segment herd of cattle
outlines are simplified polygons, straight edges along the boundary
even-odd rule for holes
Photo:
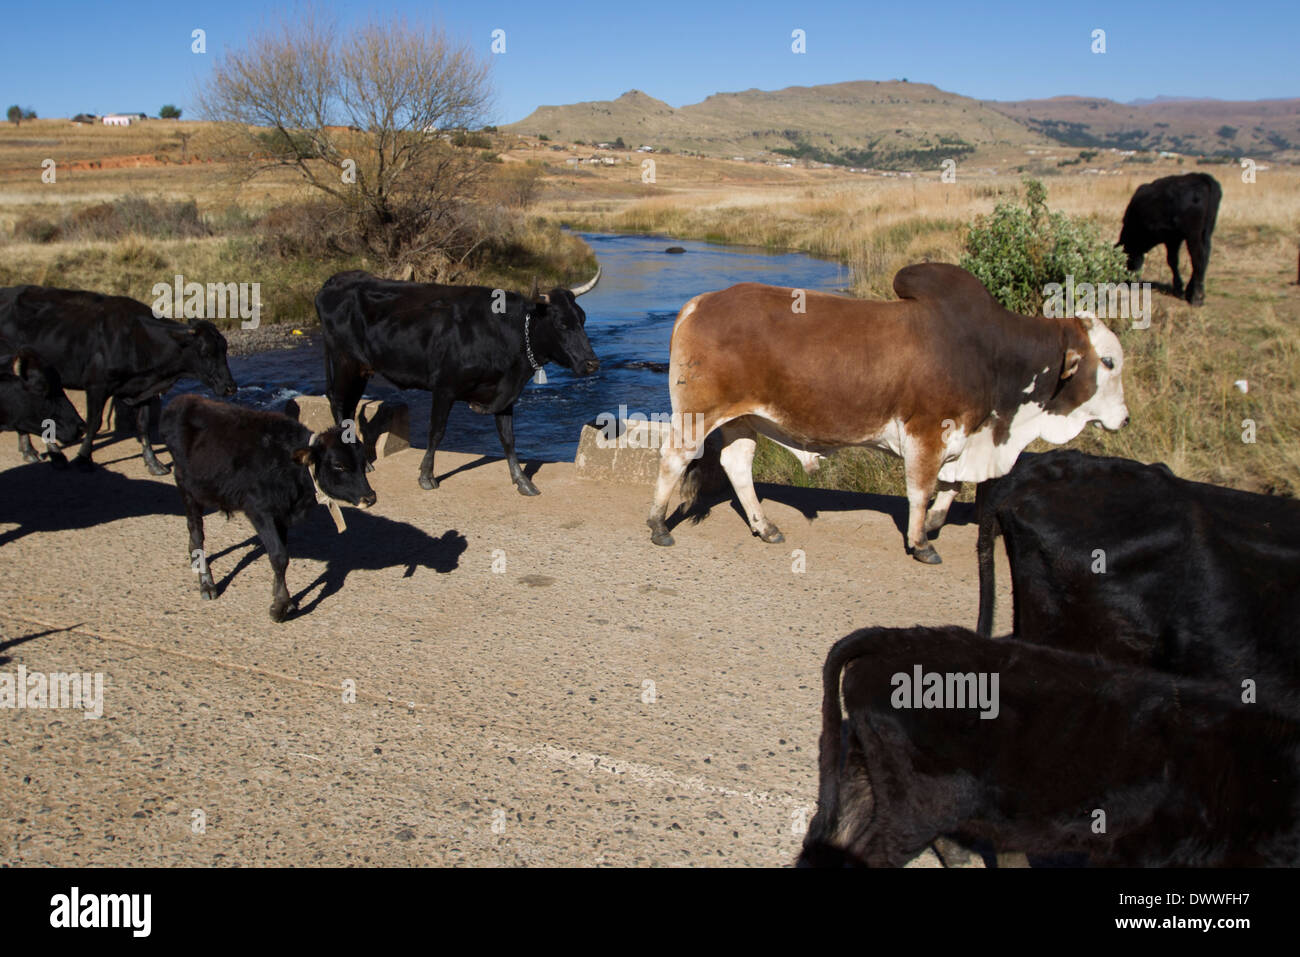
[[[907,550],[923,564],[941,561],[932,543],[964,481],[978,483],[979,631],[956,628],[862,629],[835,643],[825,663],[819,802],[798,863],[806,865],[902,865],[943,834],[984,852],[1021,852],[1053,862],[1145,865],[1298,864],[1300,855],[1300,503],[1179,480],[1163,466],[1063,452],[1021,455],[1034,438],[1063,444],[1092,422],[1113,431],[1127,424],[1120,339],[1095,316],[1027,317],[1003,309],[974,277],[955,266],[927,263],[906,267],[894,278],[895,302],[853,300],[801,291],[748,283],[693,298],[673,326],[668,377],[675,431],[663,445],[649,524],[655,545],[673,545],[667,506],[675,488],[686,488],[709,432],[721,435],[720,460],[754,533],[769,543],[783,540],[758,503],[751,471],[757,436],[767,435],[813,471],[824,454],[849,445],[886,449],[904,460],[908,501]],[[188,559],[203,555],[205,511],[244,512],[263,542],[274,572],[271,618],[280,622],[297,610],[285,581],[288,528],[318,504],[375,505],[367,459],[351,420],[370,375],[433,393],[432,414],[418,483],[436,489],[432,463],[454,401],[495,417],[512,480],[522,495],[538,494],[515,457],[512,409],[530,377],[553,361],[583,376],[599,369],[576,297],[593,286],[530,293],[394,281],[350,271],[328,279],[315,300],[325,342],[327,391],[335,426],[317,434],[287,416],[191,395],[174,398],[161,413],[161,435],[173,458],[170,468],[156,458],[148,430],[161,396],[183,378],[195,378],[220,397],[236,393],[221,333],[208,321],[174,322],[129,298],[32,286],[0,289],[0,429],[16,431],[25,461],[39,461],[29,434],[43,436],[51,464],[67,466],[59,448],[84,437],[74,465],[89,471],[94,439],[109,398],[134,428],[150,473],[173,473],[188,518]],[[1200,302],[1220,188],[1202,173],[1142,186],[1125,214],[1122,241],[1134,261],[1159,241],[1169,243],[1174,274],[1179,241],[1193,250],[1188,300]],[[1015,601],[1013,635],[993,639],[994,539],[1005,539]],[[940,686],[899,697],[900,679],[930,669]],[[218,595],[206,561],[198,579],[202,598]],[[86,391],[84,423],[62,390]],[[993,688],[992,708],[973,707],[975,686]]]

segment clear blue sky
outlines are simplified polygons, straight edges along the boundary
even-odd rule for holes
[[[392,12],[438,18],[452,36],[489,53],[493,29],[505,29],[507,51],[492,59],[497,123],[521,119],[538,105],[613,98],[634,87],[679,107],[715,92],[868,79],[906,78],[970,96],[1006,100],[1069,94],[1099,95],[1123,101],[1160,94],[1245,99],[1300,96],[1297,38],[1300,33],[1300,4],[1293,0],[1249,0],[1245,2],[1001,2],[922,0],[910,2],[680,2],[676,0],[540,0],[533,2],[390,0],[371,4],[326,0],[321,3],[343,26]],[[239,48],[275,4],[249,0],[170,2],[87,0],[76,2],[6,0],[0,33],[0,110],[15,102],[44,116],[135,110],[155,114],[163,103],[175,103],[192,116],[193,92],[223,48]],[[191,54],[191,30],[206,30],[207,55]],[[1106,54],[1090,53],[1091,31],[1106,30]],[[806,31],[807,54],[791,53],[791,31]]]

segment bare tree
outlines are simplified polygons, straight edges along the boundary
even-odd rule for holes
[[[384,23],[374,22],[344,37],[314,10],[282,20],[252,38],[245,49],[221,57],[200,96],[200,112],[224,125],[239,153],[247,156],[246,172],[250,177],[272,168],[293,167],[308,184],[344,207],[359,238],[392,267],[437,252],[448,253],[472,244],[459,209],[482,173],[483,163],[476,151],[455,148],[441,132],[481,125],[491,104],[487,62],[463,45],[454,45],[439,27],[396,19]]]

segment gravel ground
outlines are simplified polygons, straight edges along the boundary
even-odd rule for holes
[[[778,547],[754,540],[733,507],[722,505],[700,524],[678,526],[676,548],[655,548],[644,524],[651,489],[579,480],[569,464],[546,464],[534,475],[542,496],[524,499],[510,485],[503,462],[441,452],[438,492],[418,489],[416,450],[383,459],[371,477],[380,501],[371,511],[344,509],[350,528],[340,536],[322,508],[290,534],[289,586],[304,611],[281,626],[269,621],[270,567],[244,518],[207,517],[207,546],[221,598],[202,602],[188,562],[185,523],[172,481],[148,477],[133,441],[99,446],[93,475],[22,464],[6,436],[0,464],[0,671],[103,673],[103,716],[91,721],[75,710],[0,710],[0,859],[9,864],[110,865],[789,865],[798,851],[800,826],[815,806],[821,663],[831,642],[859,625],[974,624],[978,602],[973,525],[949,525],[938,542],[946,564],[925,568],[904,555],[899,499],[759,486],[769,512],[788,540]],[[794,549],[804,550],[806,571],[792,572]],[[1010,618],[1003,568],[1000,622]]]

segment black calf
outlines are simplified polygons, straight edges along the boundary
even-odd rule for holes
[[[288,562],[287,537],[289,526],[301,520],[319,500],[334,500],[370,507],[377,499],[366,478],[366,463],[360,442],[345,442],[340,427],[316,435],[294,420],[277,413],[251,410],[186,394],[168,403],[162,414],[161,433],[173,456],[174,476],[186,511],[190,537],[188,559],[200,562],[200,593],[205,599],[218,597],[204,549],[204,510],[243,511],[261,538],[274,572],[271,618],[277,623],[298,610],[286,587],[285,574]]]

